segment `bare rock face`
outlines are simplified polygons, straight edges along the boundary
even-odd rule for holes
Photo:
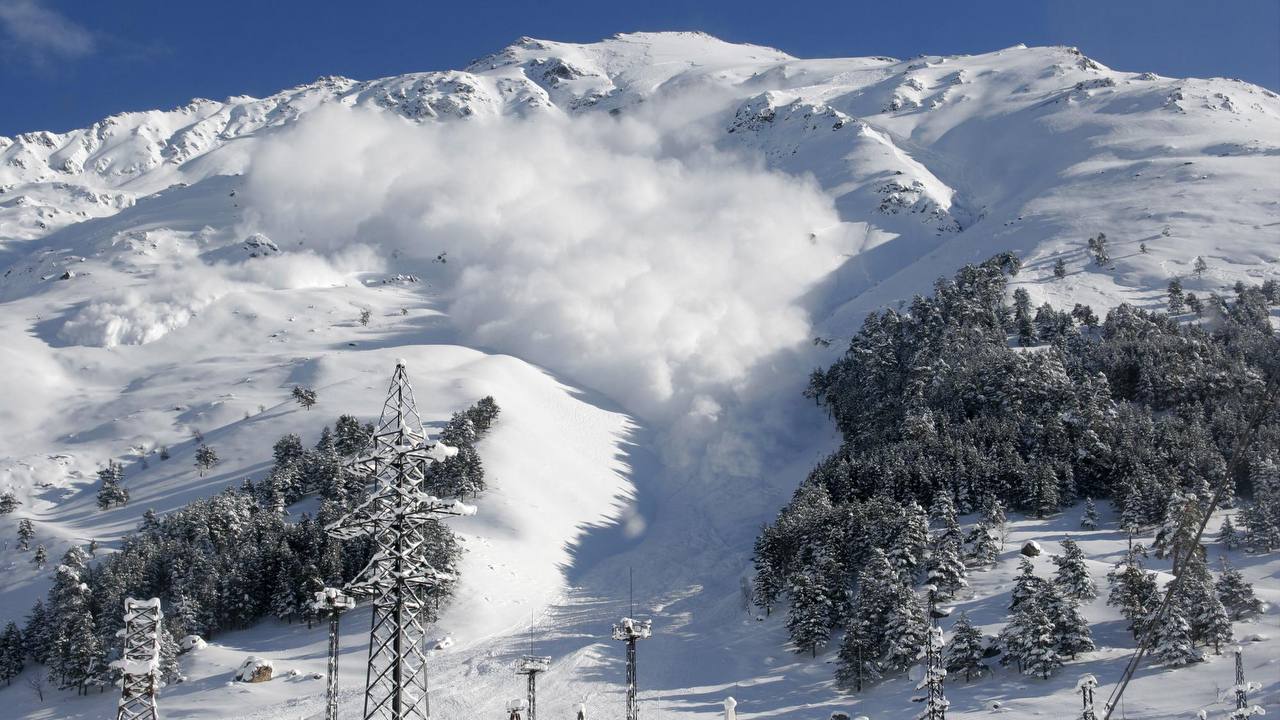
[[[1036,557],[1042,554],[1043,550],[1039,543],[1033,540],[1025,543],[1020,550],[1021,554],[1028,557]]]

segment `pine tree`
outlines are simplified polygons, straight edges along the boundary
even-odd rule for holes
[[[1055,647],[1057,654],[1075,658],[1078,654],[1094,650],[1095,645],[1092,639],[1090,627],[1080,610],[1077,602],[1064,594],[1055,586],[1046,586],[1040,600],[1054,627]]]
[[[25,666],[26,655],[25,642],[21,632],[15,622],[9,621],[0,637],[0,679],[4,680],[6,685],[10,684],[12,679],[20,674]]]
[[[952,628],[952,638],[946,651],[947,669],[952,672],[963,672],[966,683],[975,677],[980,677],[990,669],[984,662],[985,656],[984,640],[981,631],[973,626],[966,614],[962,613]]]
[[[86,569],[87,555],[76,546],[67,551],[57,569],[53,586],[50,590],[48,612],[51,631],[49,674],[61,689],[75,688],[82,695],[101,670],[103,651],[91,611],[92,601],[88,586],[83,579]]]
[[[1172,315],[1180,315],[1186,311],[1185,301],[1185,297],[1180,279],[1176,277],[1169,282],[1168,289],[1168,312]]]
[[[362,451],[373,435],[375,430],[372,424],[362,424],[352,415],[342,415],[337,420],[334,429],[336,451],[343,457],[351,457]]]
[[[937,588],[938,598],[946,600],[954,597],[957,592],[969,584],[966,578],[967,570],[961,558],[961,548],[959,536],[955,534],[944,534],[935,545],[927,563],[928,582]]]
[[[1090,498],[1086,498],[1085,510],[1080,523],[1081,528],[1087,530],[1096,530],[1099,525],[1099,516],[1094,501]]]
[[[1248,620],[1262,613],[1264,607],[1261,601],[1255,596],[1252,585],[1245,581],[1241,573],[1229,564],[1224,557],[1222,561],[1223,566],[1221,574],[1215,584],[1215,589],[1230,618],[1234,620]]]
[[[129,498],[128,491],[119,484],[123,478],[123,465],[111,459],[106,467],[98,471],[97,475],[101,483],[97,496],[97,504],[100,509],[106,510],[116,506],[123,506],[127,504]]]
[[[1209,268],[1203,256],[1197,256],[1194,263],[1194,271],[1197,277],[1198,278],[1202,278],[1203,274]]]
[[[0,516],[7,515],[15,511],[20,504],[15,495],[12,491],[5,491],[0,494]]]
[[[1069,537],[1061,541],[1062,553],[1052,558],[1056,566],[1055,583],[1065,596],[1077,602],[1088,602],[1097,597],[1097,588],[1089,573],[1084,554],[1077,543]]]
[[[178,656],[180,651],[178,644],[164,623],[161,623],[159,636],[160,640],[160,651],[159,680],[162,686],[173,684],[181,680],[180,664]]]
[[[313,388],[306,386],[294,386],[291,393],[293,399],[306,410],[308,410],[317,403],[317,393]]]
[[[1039,518],[1044,518],[1057,512],[1060,500],[1058,477],[1048,463],[1038,462],[1032,465],[1027,479],[1028,481],[1025,493],[1025,504],[1028,511],[1032,512]]]
[[[915,582],[916,575],[925,559],[929,540],[927,515],[922,507],[913,500],[905,506],[903,519],[898,533],[888,554],[889,563],[898,573],[903,583],[909,585]]]
[[[1158,583],[1154,574],[1144,570],[1135,553],[1130,553],[1124,562],[1116,567],[1108,576],[1111,589],[1106,605],[1116,607],[1129,622],[1136,639],[1144,634],[1146,619],[1156,610],[1160,601]]]
[[[886,667],[900,670],[904,670],[912,665],[920,653],[925,642],[929,627],[925,617],[925,612],[919,600],[909,587],[898,585],[889,594],[884,614],[885,646],[883,661]]]
[[[467,412],[467,416],[472,422],[478,436],[483,437],[488,431],[500,413],[500,409],[492,396],[485,396],[476,402]]]
[[[34,537],[35,533],[33,524],[31,520],[27,518],[23,518],[19,520],[17,533],[18,541],[18,550],[25,551],[30,549],[30,542]]]
[[[1193,293],[1188,292],[1186,295],[1186,303],[1189,309],[1199,317],[1203,315],[1204,306],[1202,301]]]
[[[48,561],[48,554],[44,544],[38,544],[32,558],[32,563],[42,570]]]
[[[1201,661],[1202,657],[1194,645],[1190,624],[1187,618],[1187,609],[1180,593],[1175,593],[1160,623],[1154,626],[1155,639],[1152,645],[1153,655],[1166,664],[1175,667]]]
[[[1176,493],[1170,501],[1164,521],[1156,536],[1154,547],[1158,558],[1170,557],[1179,560],[1185,559],[1194,542],[1202,511],[1198,500],[1193,496],[1184,496]],[[1202,553],[1204,548],[1197,546],[1196,550]]]
[[[999,550],[991,533],[985,522],[979,522],[971,531],[965,540],[968,546],[968,556],[970,564],[977,567],[985,567],[993,565],[997,562]]]
[[[829,620],[831,613],[831,602],[824,591],[823,584],[809,572],[802,570],[793,574],[790,581],[789,595],[791,604],[786,623],[792,642],[800,652],[810,652],[814,658],[818,650],[826,646],[830,639]]]
[[[1047,584],[1045,580],[1035,575],[1034,565],[1030,559],[1022,556],[1019,566],[1019,574],[1015,579],[1015,583],[1011,593],[1009,610],[1017,610],[1024,602],[1035,599]]]
[[[1027,620],[1024,626],[1026,637],[1024,644],[1027,651],[1022,663],[1024,674],[1037,675],[1045,679],[1049,678],[1053,672],[1063,664],[1057,649],[1057,641],[1055,628],[1044,609],[1033,607],[1027,612]]]
[[[855,617],[848,625],[840,646],[837,658],[836,680],[839,687],[848,691],[861,692],[865,686],[881,677],[878,662],[880,648],[877,641],[878,635],[872,628],[870,621],[864,618],[856,617],[857,612],[855,600]]]
[[[44,601],[37,599],[28,616],[22,634],[27,654],[37,663],[47,663],[50,655],[50,627]]]
[[[203,477],[209,470],[221,461],[214,449],[202,443],[200,444],[195,453],[195,465],[198,470],[200,476]]]
[[[1218,535],[1218,540],[1226,550],[1238,550],[1243,544],[1243,539],[1232,521],[1232,517],[1228,514],[1225,518]]]
[[[1067,275],[1067,270],[1065,260],[1060,257],[1055,260],[1053,268],[1054,276],[1059,279],[1063,278]]]
[[[934,500],[930,507],[929,514],[932,519],[937,521],[940,527],[948,527],[957,524],[957,509],[950,493],[945,490],[941,490],[935,495]]]
[[[1100,233],[1095,237],[1089,238],[1088,245],[1096,264],[1100,266],[1105,266],[1109,264],[1110,260],[1109,253],[1107,247],[1107,239],[1104,233]]]

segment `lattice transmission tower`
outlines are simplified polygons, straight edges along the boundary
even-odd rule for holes
[[[424,486],[427,467],[456,453],[456,449],[426,440],[403,359],[396,365],[376,431],[362,454],[348,465],[348,470],[376,485],[368,499],[326,530],[339,540],[370,536],[376,546],[372,560],[344,590],[353,595],[371,598],[372,614],[364,712],[365,720],[426,720],[430,716],[427,676],[426,622],[429,613],[430,589],[449,579],[448,575],[434,568],[428,560],[428,522],[439,517],[474,514],[474,508],[428,495]]]
[[[125,602],[125,628],[119,632],[124,638],[122,657],[111,664],[122,671],[122,691],[116,716],[117,720],[158,720],[156,696],[160,671],[160,633],[162,616],[159,599],[139,600],[128,598]]]
[[[639,708],[637,692],[637,678],[636,647],[639,640],[651,638],[652,634],[651,620],[637,620],[626,616],[613,626],[612,638],[626,643],[626,676],[627,688],[625,720],[639,720]]]

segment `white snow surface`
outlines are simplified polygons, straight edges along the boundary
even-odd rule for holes
[[[1271,91],[1231,79],[1173,79],[1108,69],[1068,48],[1010,48],[977,56],[810,59],[694,33],[635,33],[583,45],[524,39],[459,71],[417,73],[365,82],[329,77],[261,99],[195,100],[180,109],[119,114],[80,131],[0,137],[0,489],[13,489],[24,505],[0,521],[0,537],[13,539],[18,519],[29,516],[52,555],[96,537],[107,553],[149,507],[162,513],[266,471],[274,439],[296,431],[309,443],[341,412],[373,419],[395,363],[407,364],[424,419],[435,426],[483,395],[494,395],[503,415],[479,448],[491,482],[474,515],[450,521],[465,540],[461,588],[433,634],[451,639],[432,655],[432,711],[441,718],[496,717],[521,688],[513,663],[531,650],[554,659],[538,686],[543,713],[565,715],[584,700],[591,718],[621,715],[622,647],[609,638],[611,625],[628,614],[627,569],[635,570],[635,615],[653,618],[653,637],[640,643],[646,717],[717,717],[732,694],[741,718],[826,718],[834,709],[878,719],[913,715],[908,678],[892,678],[856,700],[833,689],[833,652],[812,659],[788,651],[779,615],[760,622],[741,608],[739,580],[749,573],[750,542],[816,460],[838,442],[834,429],[799,393],[810,369],[831,362],[868,311],[908,299],[960,265],[1013,249],[1027,264],[1017,280],[1037,302],[1159,305],[1171,276],[1198,294],[1280,276],[1280,100]],[[165,718],[322,718],[325,632],[268,621],[181,657],[186,681],[162,691]],[[1074,679],[1092,672],[1104,697],[1132,644],[1117,615],[1100,600],[1086,607],[1099,647],[1046,682],[1010,674],[948,689],[951,716],[1055,717],[1075,711]],[[998,569],[971,575],[973,595],[955,603],[989,634],[998,630],[1021,542],[1040,541],[1042,575],[1067,531],[1081,542],[1100,585],[1125,542],[1106,512],[1101,530],[1082,532],[1069,511],[1056,521],[1016,521]],[[1143,668],[1126,697],[1127,718],[1162,718],[1226,712],[1215,691],[1234,682],[1229,659],[1185,669]],[[51,691],[42,705],[21,678],[3,693],[8,717],[105,717],[115,698]],[[52,578],[13,550],[0,562],[0,619],[19,619]],[[368,617],[363,607],[343,618],[343,717],[358,716]],[[1280,701],[1280,643],[1266,639],[1244,647],[1261,703]],[[246,654],[267,655],[303,673],[258,685],[227,683]],[[128,506],[97,511],[95,470],[112,458],[124,461]],[[1280,605],[1280,560],[1233,556],[1266,601]],[[196,428],[223,459],[205,478],[192,465]],[[1114,263],[1102,269],[1087,258],[1085,239],[1107,234]],[[288,398],[294,384],[316,387],[320,403],[308,413]],[[1275,611],[1236,633],[1275,637]],[[1069,275],[1052,278],[1059,255]]]

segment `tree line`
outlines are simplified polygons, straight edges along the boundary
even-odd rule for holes
[[[1207,296],[1194,319],[1121,305],[1100,320],[1089,306],[1034,308],[1024,288],[1008,293],[1008,278],[1020,270],[1018,257],[1006,253],[937,281],[930,296],[916,296],[907,306],[870,314],[842,357],[812,375],[806,394],[827,410],[842,434],[842,445],[810,472],[776,520],[763,528],[755,544],[753,600],[767,612],[785,602],[793,645],[813,654],[843,630],[839,676],[847,686],[912,665],[926,636],[927,620],[915,584],[927,580],[935,597],[945,599],[964,588],[966,573],[993,563],[1006,508],[1045,518],[1082,499],[1108,498],[1121,510],[1121,525],[1132,535],[1145,528],[1158,529],[1157,555],[1190,538],[1173,536],[1203,514],[1214,487],[1232,482],[1234,495],[1251,499],[1235,541],[1263,551],[1280,547],[1280,414],[1267,414],[1235,476],[1225,477],[1238,431],[1280,376],[1280,341],[1271,325],[1272,308],[1280,303],[1275,284],[1236,287],[1234,297]],[[1052,583],[1024,570],[1013,606],[1001,644],[1005,661],[1037,675],[1091,645],[1076,605],[1089,599],[1079,577]],[[1200,594],[1181,613],[1188,626],[1182,635],[1163,633],[1157,656],[1192,658],[1195,643],[1221,646],[1223,599],[1203,562],[1191,562],[1181,571],[1199,576]],[[1114,602],[1129,605],[1136,634],[1150,598],[1139,601],[1154,576],[1141,568],[1144,549],[1138,548],[1117,571],[1126,584]],[[1228,602],[1240,604],[1239,575],[1227,572]],[[977,512],[979,519],[966,533],[953,517]],[[1082,526],[1097,527],[1091,499]],[[1063,544],[1073,564],[1078,550]]]
[[[47,666],[51,684],[83,693],[111,684],[118,677],[109,664],[121,651],[116,634],[122,628],[125,597],[160,597],[163,606],[162,673],[167,683],[177,679],[177,639],[196,634],[207,639],[227,631],[248,627],[268,616],[291,622],[314,620],[310,602],[317,590],[346,583],[368,564],[375,547],[369,538],[337,541],[324,529],[367,499],[370,489],[363,478],[346,470],[347,462],[367,448],[375,428],[345,414],[308,449],[296,434],[283,435],[273,446],[273,465],[264,477],[193,502],[163,517],[148,509],[134,532],[123,537],[118,551],[91,561],[98,547],[68,549],[56,568],[54,583],[46,597],[33,606],[21,628],[12,620],[0,635],[0,678],[7,682],[22,672],[28,660]],[[484,470],[474,446],[490,428],[500,412],[492,397],[485,397],[468,409],[454,414],[441,430],[439,440],[458,449],[457,454],[428,468],[424,491],[443,497],[475,495],[485,490]],[[462,549],[456,536],[443,523],[431,521],[428,533],[428,559],[450,579],[430,589],[426,621],[432,621],[453,590]],[[105,508],[129,502],[121,466],[112,460],[100,474],[99,506]],[[290,519],[287,507],[309,495],[319,496],[317,512]]]

